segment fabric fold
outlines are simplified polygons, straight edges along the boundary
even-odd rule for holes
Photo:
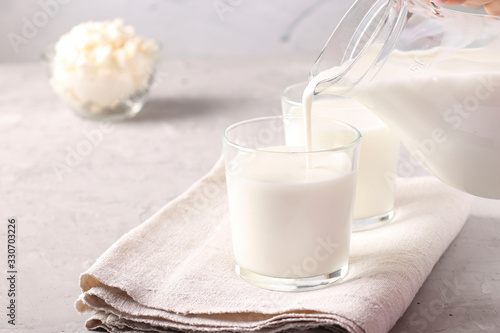
[[[277,332],[289,329],[304,329],[322,327],[335,332],[372,333],[387,332],[402,315],[442,254],[460,231],[468,216],[471,199],[469,195],[457,191],[430,177],[420,178],[397,179],[396,214],[392,221],[379,228],[355,233],[352,238],[349,271],[343,280],[327,288],[301,293],[274,292],[257,288],[241,280],[234,271],[223,161],[221,159],[208,174],[142,224],[132,230],[112,245],[80,279],[82,293],[76,303],[77,310],[94,312],[85,325],[90,329],[104,329],[111,332],[141,331],[146,332],[184,331],[189,332]]]

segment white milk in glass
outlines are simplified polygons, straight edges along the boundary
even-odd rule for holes
[[[312,154],[309,167],[306,167],[305,154],[285,154],[260,152],[252,153],[239,152],[235,159],[239,167],[237,173],[227,172],[228,193],[234,253],[237,265],[246,270],[269,277],[292,278],[306,278],[334,272],[346,266],[348,262],[352,214],[352,205],[356,179],[356,174],[352,170],[352,162],[349,156],[344,152]],[[280,151],[291,151],[291,147],[272,147],[265,150]],[[292,151],[304,151],[303,146]]]
[[[372,217],[383,216],[392,211],[394,206],[394,181],[397,170],[397,163],[399,152],[399,140],[391,130],[378,118],[361,105],[354,101],[347,98],[324,96],[315,97],[327,97],[314,102],[312,108],[312,115],[319,118],[339,120],[355,126],[362,133],[363,139],[360,155],[354,211],[354,219],[363,219]],[[304,145],[305,135],[303,126],[296,126],[287,132],[287,142],[291,145]],[[311,132],[311,140],[313,145],[329,144],[324,140],[331,140],[331,135],[326,127],[322,128],[317,126]],[[303,114],[302,107],[294,106],[289,111],[288,115],[299,116]]]

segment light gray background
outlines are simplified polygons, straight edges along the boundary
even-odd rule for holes
[[[349,0],[302,0],[298,1],[282,0],[265,1],[261,0],[163,0],[143,0],[139,1],[123,0],[59,0],[67,4],[62,4],[55,0],[26,1],[2,0],[0,4],[0,61],[35,61],[46,44],[54,41],[76,24],[90,20],[107,20],[119,17],[124,18],[126,23],[133,25],[140,34],[157,39],[164,45],[164,58],[246,55],[278,55],[303,53],[310,54],[318,54],[330,33],[353,1]],[[23,37],[23,27],[28,33],[26,44],[21,44],[16,53],[9,39],[9,32]],[[31,34],[27,22],[32,23],[36,31]],[[48,12],[49,19],[45,20],[43,12]]]
[[[76,24],[90,20],[108,20],[119,17],[124,19],[126,23],[133,25],[140,34],[160,40],[164,47],[164,58],[195,57],[209,57],[243,55],[287,55],[306,54],[317,55],[330,34],[354,0],[221,0],[81,0],[1,0],[0,5],[0,62],[37,61],[44,46],[55,41]],[[24,38],[21,44],[13,46],[14,35]],[[481,12],[481,10],[459,9]]]

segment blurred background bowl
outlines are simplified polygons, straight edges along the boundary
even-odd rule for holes
[[[43,51],[41,58],[46,68],[51,86],[62,102],[77,115],[84,118],[96,120],[121,120],[131,118],[138,114],[142,109],[147,100],[151,86],[154,81],[158,62],[153,63],[150,67],[143,68],[141,83],[131,84],[130,72],[126,68],[121,72],[116,70],[111,74],[92,69],[78,68],[69,70],[62,65],[53,61],[56,54],[55,44],[50,44]]]

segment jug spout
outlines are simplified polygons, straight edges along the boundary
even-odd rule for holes
[[[403,28],[408,5],[405,0],[398,1],[357,1],[352,5],[330,37],[311,69],[309,75],[310,79],[319,75],[324,76],[315,89],[316,94],[321,93],[337,82],[342,81],[342,87],[348,89],[355,85],[368,76],[375,74],[391,51],[394,44]]]
[[[424,1],[399,0],[371,1],[358,1],[353,5],[331,37],[309,74],[320,79],[314,94],[327,93],[348,96],[361,102],[391,127],[418,161],[437,177],[455,188],[482,197],[500,199],[500,107],[500,19],[492,16],[467,14],[437,7]]]

